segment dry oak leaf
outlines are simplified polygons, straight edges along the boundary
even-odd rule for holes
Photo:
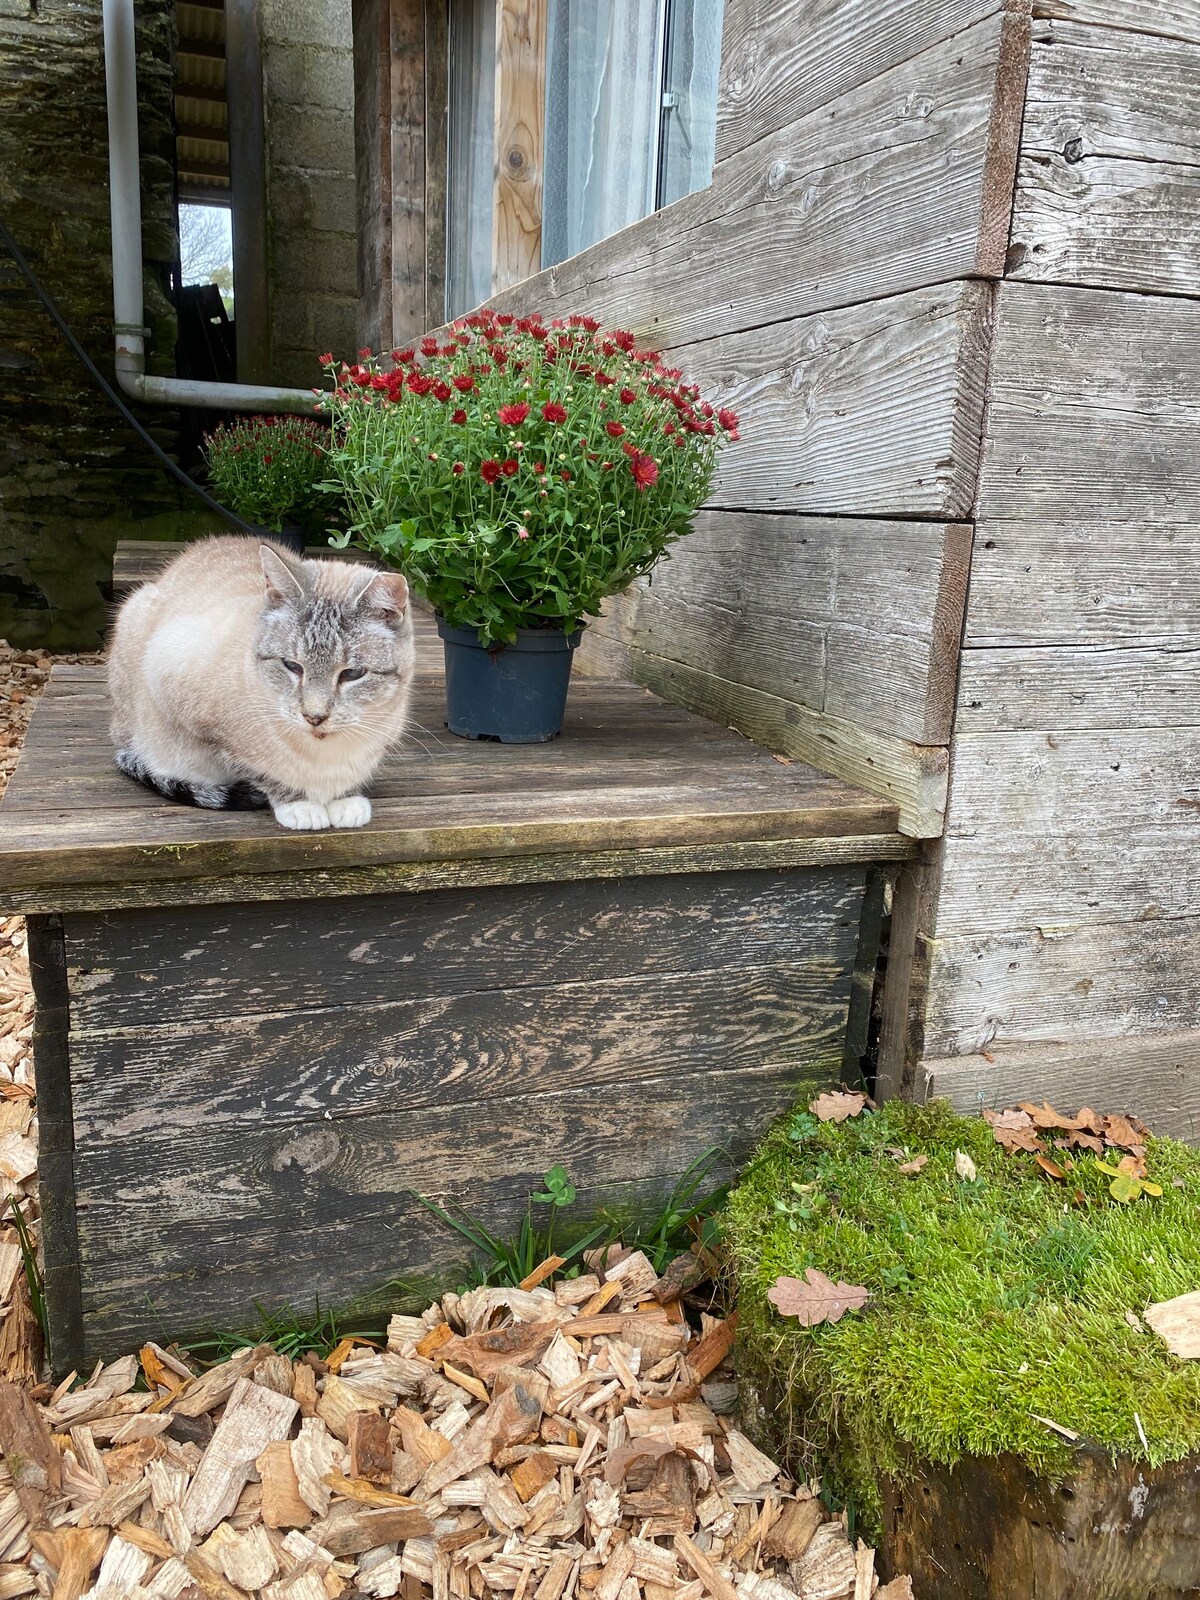
[[[1129,1150],[1138,1155],[1145,1155],[1145,1140],[1148,1130],[1136,1119],[1117,1114],[1110,1114],[1103,1119],[1103,1134],[1107,1144]]]
[[[928,1157],[922,1154],[899,1164],[898,1171],[905,1175],[914,1175],[920,1172],[928,1162]]]
[[[870,1297],[868,1290],[862,1286],[851,1285],[843,1281],[835,1282],[817,1269],[810,1266],[806,1271],[804,1280],[786,1276],[779,1277],[767,1295],[781,1315],[795,1317],[801,1326],[810,1327],[826,1323],[836,1323],[847,1311],[861,1309]]]
[[[1171,1353],[1181,1359],[1200,1360],[1200,1291],[1194,1291],[1164,1302],[1152,1304],[1142,1312],[1143,1320],[1164,1342]]]
[[[1066,1170],[1044,1155],[1038,1153],[1035,1157],[1037,1165],[1052,1178],[1059,1181],[1064,1181],[1067,1175]]]
[[[1035,1153],[1045,1149],[1030,1116],[1025,1111],[1010,1109],[999,1112],[984,1111],[983,1116],[992,1128],[994,1137],[1008,1155],[1023,1150]]]
[[[821,1121],[839,1123],[862,1112],[868,1098],[864,1093],[841,1091],[827,1091],[818,1096],[809,1106],[809,1111]]]

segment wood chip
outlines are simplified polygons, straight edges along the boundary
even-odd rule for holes
[[[226,1408],[184,1500],[184,1517],[193,1533],[203,1536],[231,1513],[255,1466],[256,1459],[270,1442],[286,1438],[298,1409],[295,1400],[240,1377],[235,1384]]]

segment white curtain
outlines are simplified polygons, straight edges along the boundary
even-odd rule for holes
[[[658,204],[667,204],[710,183],[715,155],[717,98],[724,0],[673,0],[666,71],[667,101],[663,115],[663,172]]]
[[[658,138],[661,109],[663,10],[666,0],[551,0],[548,25],[542,265],[554,265],[654,210],[658,172]]]

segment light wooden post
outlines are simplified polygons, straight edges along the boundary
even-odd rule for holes
[[[495,123],[495,196],[493,234],[493,293],[497,293],[541,270],[541,253],[547,0],[497,0]]]

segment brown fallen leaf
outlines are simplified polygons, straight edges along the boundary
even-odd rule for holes
[[[994,1138],[1009,1155],[1021,1149],[1035,1153],[1045,1148],[1029,1114],[1020,1110],[1010,1109],[999,1112],[984,1111],[983,1116],[992,1128]]]
[[[608,1458],[604,1474],[605,1480],[614,1487],[619,1487],[629,1469],[639,1460],[654,1461],[674,1452],[676,1447],[668,1433],[658,1435],[650,1434],[617,1448]]]
[[[1026,1114],[1038,1129],[1068,1128],[1072,1125],[1073,1119],[1050,1106],[1049,1102],[1045,1101],[1039,1106],[1031,1102],[1018,1102],[1018,1109]]]
[[[1134,1119],[1118,1114],[1109,1114],[1103,1120],[1103,1135],[1107,1144],[1128,1150],[1140,1155],[1145,1154],[1145,1126]]]
[[[1067,1174],[1065,1170],[1046,1156],[1040,1153],[1035,1156],[1036,1164],[1052,1178],[1059,1181],[1065,1181]]]
[[[847,1311],[861,1309],[871,1296],[866,1288],[841,1281],[836,1283],[816,1268],[810,1267],[806,1271],[804,1280],[782,1275],[768,1292],[768,1298],[782,1315],[795,1317],[802,1326],[810,1327],[826,1323],[837,1323]]]
[[[914,1175],[920,1172],[928,1162],[928,1157],[923,1154],[899,1164],[898,1171],[905,1175]]]
[[[851,1117],[859,1115],[866,1104],[867,1098],[863,1093],[837,1090],[824,1092],[809,1104],[809,1111],[821,1121],[840,1123]]]
[[[1148,1306],[1142,1313],[1142,1319],[1163,1341],[1171,1353],[1181,1359],[1192,1360],[1200,1359],[1200,1291],[1193,1292]]]

